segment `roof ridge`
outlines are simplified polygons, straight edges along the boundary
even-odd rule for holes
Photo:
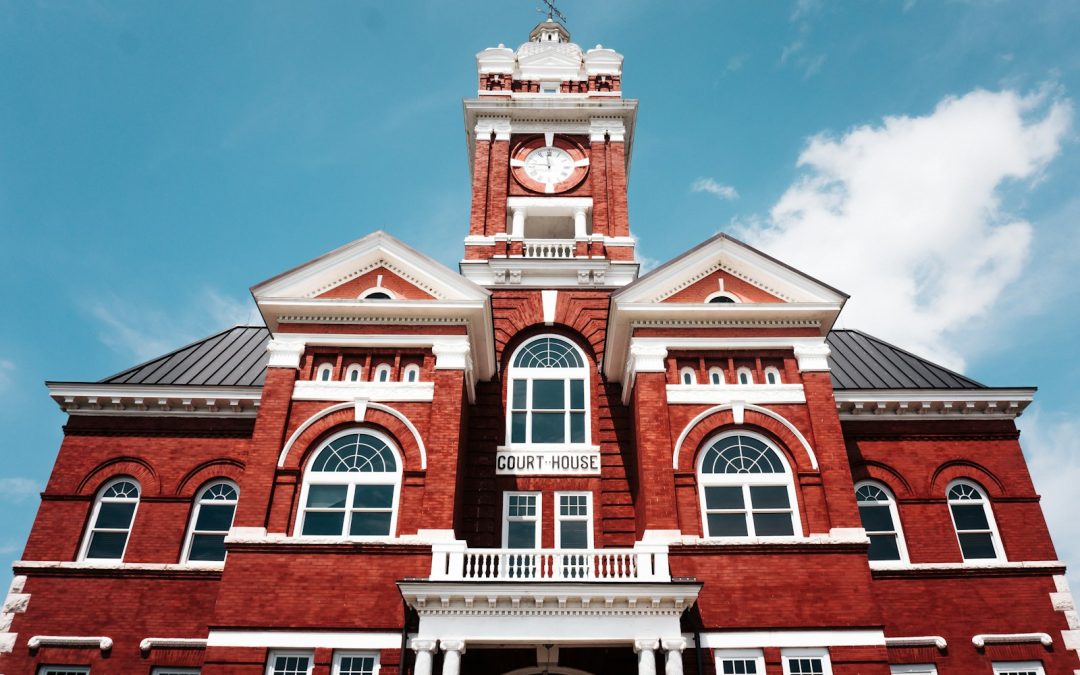
[[[155,363],[163,361],[183,351],[201,344],[230,332],[239,328],[250,328],[254,326],[245,326],[241,324],[237,324],[217,332],[179,347],[167,353],[147,360],[99,380],[98,383],[109,383],[109,381],[138,370]]]
[[[865,332],[859,329],[840,329],[844,331],[856,333],[871,341],[878,343],[930,366],[934,367],[961,379],[971,383],[981,388],[988,388],[988,386],[950,368],[941,365],[925,357],[920,356],[910,351],[896,345],[888,341]]]

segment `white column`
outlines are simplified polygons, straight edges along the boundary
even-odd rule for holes
[[[444,653],[442,675],[459,675],[460,671],[461,656],[465,650],[465,643],[460,640],[446,640],[444,639],[440,641],[440,646]]]
[[[587,229],[586,210],[580,207],[574,209],[573,218],[574,218],[575,238],[580,239],[587,237]]]
[[[512,223],[511,236],[514,238],[524,238],[524,232],[526,212],[524,207],[519,207],[512,208]]]
[[[661,640],[663,649],[666,650],[665,665],[665,675],[683,675],[683,670],[682,653],[686,646],[686,638],[677,638],[665,639]]]
[[[635,640],[634,645],[634,649],[638,656],[638,675],[656,675],[656,659],[655,652],[659,646],[659,641],[655,639],[646,639],[642,640]]]
[[[411,647],[416,653],[413,675],[432,675],[432,670],[433,652],[436,646],[436,641],[428,639],[413,639],[410,644]]]

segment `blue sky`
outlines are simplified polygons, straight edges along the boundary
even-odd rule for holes
[[[18,557],[62,436],[63,417],[42,386],[45,379],[94,380],[233,323],[251,320],[248,286],[380,227],[453,267],[460,255],[468,219],[469,190],[460,100],[476,91],[473,55],[484,47],[522,42],[538,17],[530,0],[474,2],[15,2],[0,0],[0,226],[0,283],[6,285],[0,334],[0,506],[0,566]],[[668,259],[721,229],[740,235],[854,295],[843,325],[863,328],[952,365],[989,385],[1039,385],[1038,401],[1022,419],[1023,440],[1061,554],[1080,570],[1080,397],[1076,334],[1080,331],[1080,292],[1072,270],[1080,263],[1080,164],[1073,107],[1080,90],[1080,5],[1070,0],[791,2],[564,0],[573,39],[588,48],[600,42],[625,54],[624,94],[642,100],[630,182],[631,225],[646,265]]]

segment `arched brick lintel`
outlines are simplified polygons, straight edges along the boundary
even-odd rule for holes
[[[385,431],[396,441],[402,453],[405,470],[426,469],[426,449],[417,429],[405,415],[391,407],[381,403],[367,402],[363,422],[357,422],[355,415],[356,404],[350,402],[330,406],[314,414],[298,427],[283,448],[278,460],[278,468],[301,468],[317,440],[331,430],[345,426],[376,426]]]
[[[952,481],[958,479],[968,479],[980,484],[987,492],[990,497],[1003,497],[1007,495],[1003,482],[992,472],[980,464],[967,460],[954,460],[942,464],[934,473],[930,482],[931,496],[937,497],[944,496],[946,486]]]
[[[764,429],[783,442],[792,456],[795,470],[819,470],[816,455],[803,435],[789,420],[771,410],[754,405],[743,404],[743,425]],[[679,472],[695,472],[694,462],[700,445],[706,436],[724,427],[741,426],[735,424],[735,417],[732,404],[724,404],[707,409],[691,420],[679,435],[673,454],[673,468]]]
[[[238,484],[245,465],[237,460],[223,458],[204,462],[187,473],[178,483],[175,489],[175,495],[185,497],[193,497],[198,489],[211,480],[220,479],[228,479]]]
[[[875,461],[862,461],[853,466],[853,478],[856,483],[865,480],[871,480],[885,484],[893,493],[897,497],[909,497],[913,495],[910,484],[899,471],[886,463]]]
[[[156,472],[150,464],[141,458],[126,456],[121,456],[103,462],[90,471],[81,481],[76,491],[80,495],[94,495],[106,481],[119,476],[130,476],[139,481],[142,495],[160,496],[161,492],[160,481]]]

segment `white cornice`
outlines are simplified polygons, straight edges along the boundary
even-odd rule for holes
[[[219,387],[172,385],[145,385],[94,383],[54,383],[47,383],[50,397],[67,413],[82,415],[184,416],[206,417],[211,416],[254,417],[257,413],[261,398],[262,386],[242,387]]]
[[[701,404],[716,405],[729,404],[735,401],[753,404],[801,404],[806,402],[804,387],[800,384],[751,384],[747,385],[733,384],[713,385],[709,384],[675,385],[668,384],[667,389],[667,399],[669,404]]]
[[[1013,419],[1020,416],[1033,399],[1034,389],[971,389],[925,390],[882,389],[878,390],[835,390],[834,395],[840,419],[845,421],[892,420],[903,416],[924,417],[936,419],[949,418]]]
[[[434,395],[434,382],[351,382],[297,381],[294,385],[292,400],[325,401],[333,401],[337,402],[354,401],[359,398],[371,401],[410,402],[432,402]]]
[[[459,263],[461,274],[479,285],[487,287],[534,288],[546,289],[570,287],[619,287],[632,282],[637,277],[638,263],[585,258],[553,259],[513,257],[509,258],[494,258],[486,260],[464,260]]]

